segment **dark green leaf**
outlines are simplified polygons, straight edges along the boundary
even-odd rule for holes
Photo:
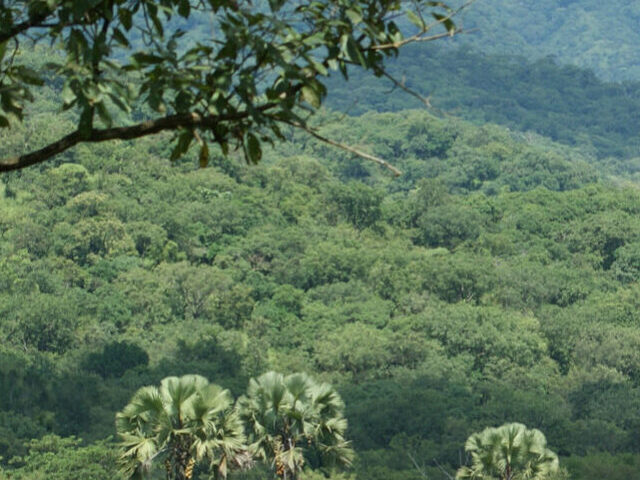
[[[132,26],[132,22],[133,14],[131,10],[127,8],[120,8],[118,12],[118,16],[124,28],[128,31],[130,30]]]
[[[367,67],[366,61],[359,48],[357,44],[351,35],[345,34],[341,40],[343,54],[347,57],[346,58],[353,62],[358,63],[365,68]]]
[[[141,65],[159,64],[163,62],[164,58],[159,56],[145,53],[139,52],[132,56],[133,60],[137,63]]]
[[[131,107],[130,107],[127,102],[126,104],[122,97],[115,93],[109,93],[108,95],[111,100],[120,110],[128,113],[131,111]]]
[[[112,121],[111,115],[103,101],[95,105],[96,112],[97,112],[100,119],[106,127],[111,127]]]
[[[44,81],[42,79],[39,73],[32,69],[28,67],[24,66],[19,66],[18,73],[20,77],[26,84],[38,86],[44,85]]]
[[[189,0],[181,0],[178,5],[178,14],[184,18],[188,18],[190,14],[191,8]]]
[[[170,159],[171,161],[175,161],[187,152],[192,141],[194,137],[193,132],[189,130],[183,130],[178,136],[178,140],[171,154]]]
[[[456,28],[456,27],[454,23],[451,18],[445,15],[440,14],[436,13],[432,13],[433,18],[435,18],[438,22],[442,23],[449,33],[453,34],[455,32]]]
[[[247,157],[247,161],[253,164],[257,164],[260,160],[262,156],[262,152],[260,142],[254,134],[249,132],[245,136],[245,153]]]
[[[115,28],[113,32],[113,38],[122,46],[127,47],[131,46],[128,40],[124,34],[120,29],[116,28]]]
[[[88,106],[87,106],[82,110],[81,114],[78,129],[82,137],[86,138],[90,136],[93,126],[93,121],[94,109]]]

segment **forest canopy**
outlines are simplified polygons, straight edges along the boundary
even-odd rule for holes
[[[450,48],[441,41],[401,49],[412,57],[384,57],[385,72],[400,80],[376,82],[375,69],[349,68],[347,84],[340,69],[315,77],[328,88],[320,110],[301,89],[292,109],[313,133],[287,125],[282,131],[287,142],[261,142],[260,163],[247,166],[241,139],[232,139],[228,156],[205,134],[207,161],[195,132],[182,162],[170,161],[182,131],[115,142],[80,143],[39,165],[0,175],[0,479],[111,480],[138,473],[199,479],[228,475],[230,480],[276,477],[305,480],[444,480],[454,478],[536,478],[540,480],[636,480],[640,479],[640,195],[637,184],[640,161],[635,117],[638,83],[607,84],[594,73],[547,59],[535,61]],[[10,113],[11,128],[0,128],[0,159],[42,148],[79,129],[83,103],[56,73],[70,61],[63,44],[51,43],[43,25],[9,42],[1,68],[17,69],[4,82],[35,72],[41,79],[22,100],[24,121]],[[134,85],[131,112],[117,110],[103,84],[98,85],[113,125],[104,124],[96,106],[94,130],[128,128],[171,113],[178,105],[173,85],[162,90],[166,111],[153,110],[149,90],[140,95],[144,73],[157,71],[148,56],[133,69],[119,70],[118,80]],[[172,16],[157,10],[167,48],[158,54],[159,73],[169,62],[171,34],[189,29],[193,43],[178,35],[174,53],[181,61],[212,24],[195,10],[181,16],[182,3],[166,2]],[[145,16],[140,9],[123,35],[129,46],[113,44],[113,59],[125,67],[148,40],[135,25]],[[322,139],[391,161],[404,174],[397,178]],[[423,2],[434,26],[425,36],[450,35],[444,6]],[[218,12],[237,17],[249,3],[224,3]],[[254,2],[253,16],[274,14],[271,4]],[[562,5],[596,7],[592,0],[575,0]],[[48,2],[59,13],[74,2]],[[59,39],[75,28],[86,27],[63,24]],[[131,8],[136,2],[114,2],[115,8]],[[27,23],[37,9],[12,22]],[[398,28],[419,28],[406,19]],[[117,13],[107,31],[123,21]],[[420,94],[403,96],[403,86]],[[62,18],[52,13],[47,25]]]
[[[416,479],[422,477],[406,453],[424,463],[424,472],[437,479],[456,473],[467,437],[488,427],[516,421],[544,432],[549,447],[576,478],[601,480],[602,465],[628,465],[612,471],[629,472],[640,462],[635,403],[640,397],[638,306],[640,200],[637,189],[611,186],[602,170],[579,152],[540,138],[537,142],[495,125],[476,126],[454,119],[438,119],[421,110],[395,113],[370,113],[344,123],[342,114],[323,114],[318,118],[320,131],[346,142],[369,145],[372,153],[392,157],[407,174],[397,179],[303,135],[266,153],[260,165],[250,167],[220,157],[205,169],[196,169],[197,153],[187,154],[191,162],[171,166],[167,159],[171,147],[149,139],[76,148],[48,168],[23,170],[3,177],[0,277],[0,406],[2,468],[16,478],[60,477],[65,464],[104,480],[115,478],[118,456],[113,421],[139,387],[159,384],[166,376],[201,375],[239,397],[264,371],[303,372],[335,386],[343,400],[356,457],[350,474],[375,479]],[[24,141],[16,135],[3,144]]]

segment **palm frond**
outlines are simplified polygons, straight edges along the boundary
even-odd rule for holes
[[[116,427],[121,438],[121,453],[122,471],[128,479],[143,476],[148,472],[153,461],[163,452],[181,451],[197,461],[208,460],[210,465],[217,465],[224,459],[233,459],[236,454],[247,450],[243,425],[233,405],[233,399],[228,391],[214,384],[210,384],[206,378],[196,375],[188,375],[181,377],[168,377],[162,380],[160,387],[145,387],[137,391],[128,405],[116,415]],[[172,454],[166,458],[172,459]]]
[[[471,465],[460,468],[457,473],[456,478],[497,479],[505,478],[506,471],[513,472],[513,479],[524,480],[547,480],[550,476],[558,471],[558,456],[547,448],[546,439],[543,433],[535,429],[527,429],[525,425],[517,423],[510,423],[497,428],[488,428],[479,433],[472,434],[465,443],[465,450],[471,454]]]

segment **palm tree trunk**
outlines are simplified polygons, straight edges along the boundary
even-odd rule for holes
[[[505,480],[512,480],[512,472],[511,465],[509,464],[506,465],[505,476]]]
[[[173,472],[172,480],[190,480],[192,475],[193,465],[192,466],[190,451],[191,443],[189,439],[185,437],[177,440],[174,450],[173,461]]]

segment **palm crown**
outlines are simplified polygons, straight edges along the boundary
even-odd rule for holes
[[[546,480],[558,471],[558,458],[556,454],[547,448],[546,438],[542,432],[536,429],[527,429],[525,425],[517,423],[510,423],[497,428],[488,428],[469,437],[465,445],[466,451],[470,453],[472,462],[471,467],[463,467],[457,471],[456,479],[508,480]]]
[[[169,377],[162,380],[160,387],[150,386],[139,389],[125,408],[116,415],[116,427],[124,449],[121,459],[123,472],[127,478],[141,478],[150,472],[154,460],[164,458],[168,479],[188,479],[192,476],[194,463],[206,460],[213,471],[220,476],[225,476],[229,462],[235,460],[237,454],[245,450],[243,426],[233,406],[233,400],[229,392],[197,375],[187,375],[182,377]]]
[[[257,378],[251,380],[246,395],[239,399],[239,412],[248,430],[253,454],[266,461],[272,461],[277,475],[282,478],[297,478],[306,463],[316,463],[321,466],[350,465],[354,453],[345,438],[347,422],[344,416],[344,403],[334,388],[327,383],[318,383],[304,373],[298,373],[286,376],[273,372],[268,372]]]

